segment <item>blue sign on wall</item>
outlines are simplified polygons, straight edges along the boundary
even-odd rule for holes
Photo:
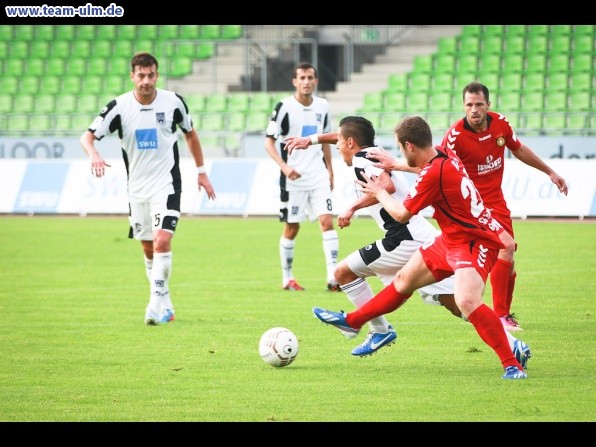
[[[257,167],[258,161],[254,160],[240,161],[231,163],[227,161],[214,161],[211,166],[209,177],[216,194],[216,200],[209,200],[207,196],[203,195],[201,206],[201,213],[217,215],[238,214],[244,215],[249,201],[250,193]]]
[[[25,172],[18,195],[17,195],[13,212],[18,213],[56,213],[69,167],[69,163],[29,163]]]

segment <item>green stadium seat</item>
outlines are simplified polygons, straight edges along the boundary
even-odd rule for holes
[[[95,57],[88,59],[86,67],[86,73],[92,75],[96,75],[106,73],[112,74],[107,70],[110,65],[110,58]]]
[[[56,96],[56,100],[55,107],[56,112],[62,114],[66,114],[75,113],[77,110],[77,101],[78,99],[76,94],[61,94]]]
[[[474,37],[478,39],[482,36],[483,29],[482,25],[470,24],[465,24],[462,29],[461,35],[464,36],[470,36]]]
[[[45,93],[56,95],[60,93],[62,95],[62,76],[50,75],[49,74],[44,76],[39,79],[39,91]]]
[[[41,40],[36,40],[29,43],[29,57],[36,58],[47,58],[50,53],[50,48],[52,44],[47,41]]]
[[[35,113],[39,113],[46,114],[51,113],[55,111],[55,95],[51,94],[43,93],[41,94],[35,95],[34,105],[34,109]]]
[[[39,80],[38,76],[34,75],[25,75],[21,77],[19,85],[19,93],[31,94],[36,95],[39,91]]]
[[[188,57],[176,57],[168,60],[168,67],[167,72],[170,77],[182,77],[191,74],[193,68],[192,63],[192,59]]]
[[[387,132],[392,132],[395,125],[408,113],[402,112],[385,112],[381,114],[381,116],[379,125],[379,129],[375,129],[378,133],[380,129]]]
[[[367,92],[364,94],[363,101],[362,110],[368,112],[378,112],[383,110],[384,100],[383,93],[379,91],[373,92]]]
[[[552,111],[566,111],[568,107],[567,104],[567,92],[561,90],[551,91],[547,90],[544,95],[544,110],[549,112]]]
[[[102,24],[97,26],[96,31],[96,41],[108,41],[112,42],[118,38],[118,27],[121,25],[107,24]]]
[[[221,25],[204,25],[200,25],[199,38],[205,40],[212,40],[220,38],[221,29]]]
[[[520,53],[504,53],[502,59],[501,72],[502,74],[515,72],[518,73],[522,73],[524,70],[524,55]]]
[[[137,25],[131,24],[117,24],[117,37],[116,41],[131,41],[137,39]]]
[[[38,77],[44,76],[47,72],[45,58],[29,58],[26,63],[26,75],[35,76],[40,76]]]
[[[471,82],[476,81],[476,72],[467,73],[463,71],[462,73],[458,73],[454,79],[454,90],[457,92],[462,92],[463,88]]]
[[[571,52],[571,35],[560,35],[562,36],[551,37],[550,42],[550,53],[563,53],[567,54]]]
[[[134,52],[144,51],[153,54],[157,57],[158,55],[156,52],[156,41],[149,39],[140,39],[135,41],[133,46]],[[132,58],[132,53],[131,56],[129,59]]]
[[[95,41],[96,37],[96,25],[83,24],[81,25],[77,25],[75,29],[75,41]]]
[[[205,107],[206,113],[223,113],[229,110],[227,105],[228,95],[224,93],[214,93],[206,96]]]
[[[460,55],[467,54],[476,56],[480,51],[480,40],[477,36],[465,35],[463,34],[459,36],[459,47],[458,45]]]
[[[130,61],[134,53],[134,46],[133,41],[129,40],[118,39],[113,42],[112,48],[114,57],[122,57],[126,58]]]
[[[457,36],[444,36],[440,37],[437,45],[438,49],[438,54],[453,55],[457,54],[458,50],[458,43]]]
[[[78,135],[82,134],[86,130],[87,130],[94,119],[98,112],[99,111],[95,111],[93,115],[89,116],[85,114],[75,114],[71,115],[71,119],[70,123],[71,133]]]
[[[136,39],[157,39],[159,35],[159,25],[147,24],[137,25],[137,34]]]
[[[246,113],[249,109],[250,101],[250,97],[248,93],[244,92],[237,92],[228,94],[227,105],[227,110],[230,112],[241,112]]]
[[[65,58],[51,57],[46,60],[46,67],[47,75],[60,76],[64,75],[66,72],[66,67],[67,63]]]
[[[532,91],[528,92],[523,90],[522,101],[522,110],[530,112],[541,112],[544,108],[544,91]]]
[[[67,135],[72,132],[71,125],[71,114],[53,114],[53,129],[56,135]],[[84,132],[81,129],[80,133]]]
[[[200,38],[200,25],[179,25],[179,38],[185,40],[195,40]]]
[[[92,94],[84,92],[79,94],[77,100],[77,109],[80,114],[95,115],[99,114],[100,108],[108,101],[99,101],[97,94]]]
[[[45,57],[50,58],[58,58],[65,59],[70,57],[70,45],[68,41],[55,41],[51,43],[51,44],[47,53]]]
[[[14,112],[17,113],[26,113],[24,114],[32,113],[34,110],[35,95],[31,94],[20,94],[15,98],[14,103]]]
[[[4,61],[3,68],[3,76],[22,76],[25,69],[25,60],[16,58],[9,58]]]
[[[550,112],[543,114],[543,126],[546,133],[552,135],[563,135],[566,130],[566,112]]]
[[[544,71],[538,72],[527,72],[524,76],[523,82],[523,86],[524,91],[537,91],[535,90],[541,91],[545,89],[545,76]]]
[[[436,91],[441,90],[453,90],[453,73],[435,72],[432,78],[431,88]]]
[[[388,82],[388,90],[395,91],[406,91],[407,87],[408,79],[406,73],[395,74],[397,73],[393,73],[389,75]]]
[[[572,34],[573,30],[573,26],[568,24],[556,24],[550,26],[550,32],[551,38],[553,37],[557,37],[563,35],[568,36]]]
[[[109,96],[117,96],[125,92],[129,88],[129,83],[127,79],[118,73],[114,74],[109,74],[102,78],[102,92]]]
[[[35,37],[34,30],[35,26],[27,24],[19,24],[13,28],[13,33],[14,41],[24,41],[26,42],[33,41]]]
[[[213,57],[215,54],[215,45],[211,42],[200,42],[196,45],[196,49],[195,58],[202,60],[207,59]]]
[[[579,54],[575,53],[571,61],[571,72],[574,73],[570,76],[574,76],[580,72],[592,72],[594,63],[594,56],[589,53],[581,53]]]
[[[235,132],[242,132],[245,130],[246,122],[246,116],[247,112],[240,111],[238,112],[233,112],[228,114],[225,126],[225,130]]]
[[[569,93],[569,106],[570,110],[577,111],[588,111],[596,109],[592,103],[596,97],[596,96],[592,96],[591,91],[587,90],[571,90]]]
[[[103,94],[108,93],[103,90],[104,86],[103,81],[105,76],[92,74],[88,74],[81,77],[81,91],[85,93],[92,93],[98,95],[101,93]]]
[[[488,25],[484,25],[482,30],[483,34],[483,37],[489,36],[490,37],[495,36],[500,37],[504,35],[505,31],[505,26],[503,25],[494,24],[490,24]]]
[[[457,60],[455,54],[449,54],[437,53],[433,55],[433,72],[434,76],[443,73],[447,73],[452,77],[457,65]]]
[[[506,90],[500,89],[499,94],[494,96],[491,101],[494,105],[492,109],[504,114],[504,115],[508,116],[512,113],[520,110],[521,100],[522,93],[521,90]]]
[[[13,95],[17,93],[19,89],[19,83],[20,75],[4,75],[0,77],[0,93]]]
[[[449,112],[452,108],[452,94],[451,90],[447,91],[431,91],[429,95],[430,99],[429,109],[433,111],[442,112]],[[444,114],[440,114],[444,117],[447,116]]]
[[[390,112],[401,111],[406,110],[406,93],[401,91],[391,91],[383,94],[383,106],[378,110]]]
[[[12,41],[9,47],[9,57],[12,59],[26,59],[29,55],[29,41]]]
[[[23,135],[27,135],[29,130],[29,118],[27,114],[14,114],[9,117],[7,124],[7,133],[13,135],[17,136]]]
[[[489,72],[499,73],[501,64],[501,55],[493,53],[483,53],[479,59],[478,70],[484,72],[484,73]]]
[[[526,43],[525,37],[522,35],[516,35],[512,34],[512,35],[507,34],[504,38],[503,47],[503,51],[510,54],[515,53],[525,53],[525,49]]]
[[[559,53],[554,53],[549,56],[548,61],[548,72],[552,74],[553,73],[564,73],[566,77],[571,67],[571,62],[569,54]]]
[[[433,60],[432,55],[415,55],[413,63],[413,71],[417,73],[431,73],[433,69]]]
[[[566,128],[570,134],[581,134],[583,130],[589,126],[588,115],[585,113],[566,113]]]
[[[191,114],[195,114],[200,113],[205,111],[205,95],[201,93],[190,93],[186,95],[185,94],[184,99],[188,106]]]
[[[220,34],[220,39],[230,40],[237,39],[243,36],[243,25],[221,25]]]
[[[513,35],[525,37],[526,31],[526,25],[518,24],[515,24],[511,25],[506,25],[505,28],[505,36],[508,36]]]
[[[499,74],[493,71],[487,72],[478,72],[477,76],[477,80],[485,85],[491,90],[498,90],[499,84],[501,78]]]
[[[456,72],[459,73],[467,73],[468,75],[472,72],[474,77],[477,70],[478,60],[478,55],[464,53],[459,55],[457,59],[457,63]]]
[[[524,133],[527,135],[538,135],[544,133],[543,126],[542,113],[535,112],[537,113],[527,113],[524,115],[523,122]]]
[[[179,42],[173,43],[167,47],[166,52],[167,56],[176,58],[179,57],[194,58],[196,51],[194,42],[183,41]]]
[[[527,33],[528,37],[532,37],[537,35],[541,36],[545,36],[548,35],[549,31],[549,25],[539,25],[533,24],[535,25],[528,25],[527,29]]]
[[[570,90],[591,90],[594,88],[595,84],[594,76],[593,72],[589,72],[580,72],[576,73],[571,77],[569,79],[569,86]],[[596,94],[596,92],[593,93]]]
[[[568,77],[567,73],[561,72],[553,72],[555,73],[548,72],[546,79],[546,89],[551,91],[560,90],[567,90],[568,86],[568,81],[569,77]]]
[[[109,63],[109,70],[114,74],[118,73],[123,76],[127,77],[131,69],[130,64],[132,55],[128,57],[114,57],[110,58]]]
[[[407,74],[409,79],[408,82],[410,92],[418,92],[423,91],[427,93],[430,89],[431,83],[431,73],[425,73],[411,72]]]
[[[60,25],[55,25],[55,29],[54,38],[55,41],[71,41],[75,39],[75,25],[67,24],[58,24]]]
[[[413,91],[408,94],[407,101],[407,110],[412,113],[415,114],[421,113],[426,111],[429,109],[428,104],[428,91],[413,92]]]
[[[572,54],[579,54],[583,53],[592,54],[594,50],[594,41],[595,37],[591,35],[584,35],[580,36],[575,36],[572,42]]]
[[[70,94],[81,94],[81,75],[73,75],[67,74],[62,77],[62,92]]]
[[[254,112],[261,112],[265,113],[269,116],[272,111],[271,96],[266,92],[254,92],[250,94],[250,109],[251,113],[247,117],[247,125],[250,118],[248,117]]]
[[[270,112],[256,112],[252,110],[246,115],[246,130],[249,132],[253,132],[264,133],[270,119]]]
[[[87,69],[86,58],[80,57],[73,57],[68,59],[66,63],[66,70],[65,75],[74,76],[83,76],[86,72]]]
[[[5,114],[11,114],[13,111],[13,95],[12,93],[8,93],[0,92],[0,115]]]
[[[91,41],[87,40],[78,40],[78,39],[71,42],[70,47],[70,56],[76,58],[82,58],[86,59],[90,57],[91,51]]]
[[[482,41],[482,52],[484,55],[489,54],[496,54],[500,55],[503,49],[503,38],[500,34],[498,35],[493,35],[484,37]]]
[[[178,25],[168,24],[170,25],[160,25],[158,31],[158,40],[174,40],[178,39],[179,29]]]
[[[14,39],[14,26],[10,25],[3,24],[0,28],[0,41],[8,42],[12,42]]]
[[[546,53],[534,53],[532,54],[528,54],[525,61],[525,73],[537,72],[544,73],[547,68],[547,57]]]
[[[449,115],[444,113],[433,113],[435,112],[426,114],[425,118],[431,129],[433,135],[444,135],[449,128],[451,124],[449,119]]]
[[[199,129],[202,131],[223,131],[225,126],[224,123],[224,118],[225,114],[221,113],[212,113],[209,112],[196,115],[200,117],[200,122]]]
[[[111,57],[112,53],[112,42],[108,40],[96,40],[91,46],[91,52],[89,57],[94,58],[106,58]]]
[[[9,48],[10,44],[8,42],[0,40],[0,61],[7,59],[9,56]]]
[[[544,54],[548,52],[549,40],[548,35],[536,35],[532,36],[528,36],[526,50],[526,54]]]

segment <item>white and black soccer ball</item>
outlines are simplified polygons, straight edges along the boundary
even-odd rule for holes
[[[274,367],[284,367],[292,363],[295,359],[298,353],[299,346],[297,337],[291,330],[281,327],[275,327],[266,331],[261,337],[259,343],[259,353],[263,361]]]

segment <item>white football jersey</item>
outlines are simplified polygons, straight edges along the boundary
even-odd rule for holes
[[[410,235],[412,240],[422,242],[426,241],[437,236],[440,232],[427,220],[423,216],[415,215],[405,224],[400,223],[393,219],[380,203],[366,207],[371,216],[376,222],[381,230],[387,233],[385,237],[390,238],[394,236],[401,240],[410,238],[404,230],[407,229]],[[384,171],[380,168],[378,168],[373,165],[377,160],[366,157],[368,150],[374,148],[367,148],[354,155],[352,162],[353,171],[356,178],[363,181],[362,171],[369,177],[378,176]],[[388,172],[395,187],[395,191],[391,196],[396,200],[400,202],[407,196],[410,186],[403,173],[398,171]],[[358,187],[356,189],[357,197],[363,194]]]
[[[145,106],[136,100],[132,91],[120,95],[105,106],[89,128],[98,140],[116,131],[121,140],[123,156],[128,178],[128,193],[130,201],[144,201],[150,198],[156,193],[166,191],[181,191],[181,177],[179,165],[178,127],[185,133],[194,127],[186,105],[181,97],[173,92],[157,88],[157,95],[151,104]]]
[[[294,150],[290,156],[284,149],[284,139],[291,136],[301,137],[330,132],[329,104],[327,100],[316,96],[312,96],[313,102],[308,106],[302,105],[293,95],[285,98],[278,103],[272,113],[271,119],[266,131],[266,135],[280,140],[280,154],[287,164],[300,173],[301,177],[295,180],[286,179],[286,187],[287,191],[298,190],[312,190],[325,184],[329,184],[329,175],[323,159],[323,152],[320,144],[312,145],[306,150]]]

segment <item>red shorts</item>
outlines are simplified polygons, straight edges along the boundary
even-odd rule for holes
[[[510,211],[505,204],[502,204],[491,209],[491,214],[494,219],[498,221],[507,232],[513,237],[514,237],[512,220]]]
[[[464,244],[448,249],[441,234],[430,243],[423,244],[420,249],[423,258],[427,266],[437,281],[441,280],[452,275],[457,268],[474,267],[486,283],[490,271],[497,260],[499,250],[496,248],[488,248],[483,246],[482,242],[474,242],[470,244]]]

